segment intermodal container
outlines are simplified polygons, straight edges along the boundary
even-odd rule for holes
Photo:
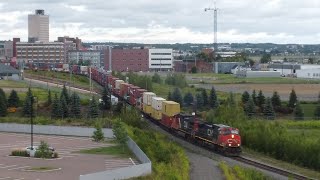
[[[135,90],[133,94],[134,95],[130,95],[130,104],[135,106],[139,108],[140,109],[142,109],[142,101],[143,93],[148,91],[144,89],[135,89]]]
[[[152,107],[152,112],[151,117],[152,117],[157,120],[161,120],[162,116],[162,114],[161,110],[157,110],[153,108]]]
[[[152,113],[152,109],[153,110],[151,106],[152,105],[149,105],[143,104],[143,112],[149,115],[153,114]]]
[[[151,103],[152,108],[158,111],[161,111],[162,109],[162,102],[166,100],[165,99],[161,97],[152,97],[152,105]]]
[[[143,104],[150,105],[152,104],[152,98],[157,96],[155,95],[157,94],[150,92],[144,92],[143,95]]]
[[[168,116],[172,116],[176,115],[180,113],[180,104],[176,102],[172,101],[163,101],[162,104],[162,113]]]

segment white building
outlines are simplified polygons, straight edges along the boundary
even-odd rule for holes
[[[149,68],[152,72],[152,70],[157,71],[171,71],[173,67],[173,50],[171,49],[149,49]]]
[[[56,42],[44,43],[40,42],[36,43],[21,42],[17,42],[16,44],[17,54],[17,60],[18,62],[31,63],[35,64],[40,67],[42,65],[46,66],[55,64],[60,63],[65,63],[64,43],[60,42]]]
[[[45,43],[49,42],[49,16],[44,14],[44,10],[35,10],[35,14],[29,14],[28,17],[28,42],[33,42],[31,43],[38,41],[45,42]]]
[[[95,67],[99,67],[101,66],[100,62],[101,56],[101,52],[99,51],[90,50],[86,51],[82,50],[71,50],[73,51],[68,51],[68,57],[69,63],[74,64],[80,64],[78,63],[85,65],[91,65]]]
[[[320,79],[320,68],[316,68],[318,69],[305,69],[297,70],[297,74],[296,72],[297,78],[307,78],[316,79]]]

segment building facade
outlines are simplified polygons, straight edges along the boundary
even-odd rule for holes
[[[13,45],[13,41],[1,41],[0,44],[0,62],[5,63],[10,63],[10,62],[13,57],[13,50],[14,52]]]
[[[132,71],[136,72],[141,71],[147,71],[149,70],[149,66],[148,62],[149,58],[149,53],[148,49],[111,49],[110,47],[110,52],[107,48],[104,52],[104,66],[106,70],[109,70],[109,56],[111,51],[111,69],[114,71],[122,71],[120,72],[128,71]]]
[[[56,64],[58,64],[65,63],[64,48],[64,44],[60,42],[55,42],[45,43],[41,42],[35,43],[22,42],[18,42],[16,43],[17,55],[17,62],[20,63],[22,62],[30,64],[34,64],[34,66],[39,67],[52,67]]]
[[[173,50],[171,49],[149,49],[149,70],[152,71],[171,71],[173,68]]]
[[[101,53],[100,51],[88,50],[72,50],[67,52],[68,55],[67,56],[70,64],[88,65],[91,65],[95,67],[101,67],[101,60],[100,62],[101,57]]]
[[[29,14],[28,17],[28,42],[33,43],[38,41],[46,43],[49,42],[49,16],[47,15],[45,15],[44,10],[35,10],[35,14]]]

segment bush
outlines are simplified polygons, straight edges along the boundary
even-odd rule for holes
[[[14,150],[11,152],[11,156],[16,156],[29,157],[29,156],[26,150]]]
[[[38,158],[52,158],[53,156],[53,152],[49,149],[49,145],[46,142],[42,141],[41,141],[39,146],[36,152],[35,153],[35,157]]]
[[[103,141],[104,141],[104,132],[103,134],[102,129],[100,125],[98,123],[96,126],[96,130],[94,132],[92,137],[94,141],[98,142]]]

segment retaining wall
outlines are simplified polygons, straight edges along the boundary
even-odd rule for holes
[[[130,167],[121,168],[113,170],[89,174],[80,176],[80,180],[108,180],[121,179],[125,179],[151,174],[152,172],[152,167],[151,162],[147,156],[145,154],[130,137],[127,143],[129,145],[128,146],[140,161],[142,164],[130,166]]]
[[[73,136],[92,137],[94,130],[95,132],[95,128],[80,127],[62,126],[42,125],[33,125],[33,132],[36,134],[58,135]],[[27,124],[4,123],[3,123],[0,123],[0,131],[5,132],[26,133],[30,133],[31,131],[31,125]],[[102,129],[103,133],[106,138],[112,138],[113,134],[112,129]]]

